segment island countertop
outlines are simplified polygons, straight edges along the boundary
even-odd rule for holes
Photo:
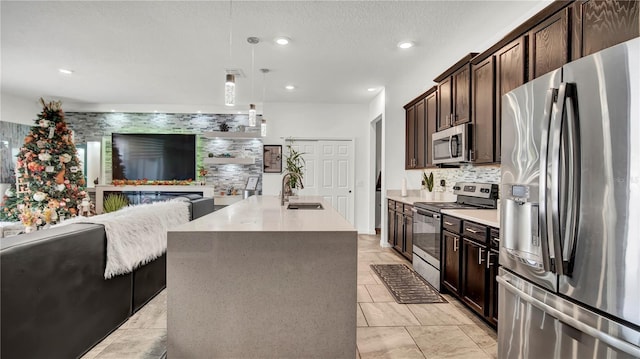
[[[320,197],[302,196],[290,199],[291,203],[317,202],[322,203],[324,210],[287,210],[287,201],[283,207],[278,196],[252,196],[244,200],[233,204],[195,220],[173,228],[169,232],[252,232],[256,231],[279,232],[316,232],[355,231],[354,227],[329,204]]]
[[[183,225],[169,229],[167,238],[167,357],[174,358],[335,358],[352,359],[356,351],[357,303],[357,231],[330,204],[318,197],[297,197],[290,202],[321,202],[324,209],[290,210],[280,204],[280,198],[273,196],[253,196]]]

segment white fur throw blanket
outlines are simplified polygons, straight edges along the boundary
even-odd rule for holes
[[[149,262],[159,257],[167,250],[167,232],[169,228],[189,222],[189,202],[174,200],[165,202],[158,202],[126,207],[118,211],[91,217],[79,217],[63,222],[64,225],[74,223],[91,223],[104,225],[107,239],[107,260],[104,277],[108,279],[118,275],[131,272],[136,268]]]

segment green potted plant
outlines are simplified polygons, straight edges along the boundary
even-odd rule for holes
[[[424,194],[426,195],[427,199],[431,199],[434,197],[433,196],[434,177],[432,171],[428,176],[425,171],[424,173],[423,171],[422,180],[423,186],[429,191]]]
[[[288,153],[286,157],[286,171],[285,175],[289,174],[288,184],[290,189],[304,188],[302,180],[303,178],[303,172],[305,161],[302,155],[305,153],[301,153],[295,150],[291,145],[287,145]]]

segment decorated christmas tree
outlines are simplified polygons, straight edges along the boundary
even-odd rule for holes
[[[3,220],[20,221],[27,226],[40,228],[49,224],[58,223],[61,219],[77,216],[82,199],[86,197],[85,182],[72,137],[71,131],[67,128],[60,101],[46,102],[40,99],[43,108],[29,134],[25,137],[24,144],[17,156],[16,177],[16,184],[5,193],[1,216]]]

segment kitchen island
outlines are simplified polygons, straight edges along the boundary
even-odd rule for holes
[[[168,234],[167,264],[168,358],[353,358],[356,351],[356,289],[357,267],[357,232],[337,211],[319,198],[298,198],[299,202],[322,202],[324,209],[292,210],[280,205],[280,199],[274,196],[254,196],[170,230]]]

